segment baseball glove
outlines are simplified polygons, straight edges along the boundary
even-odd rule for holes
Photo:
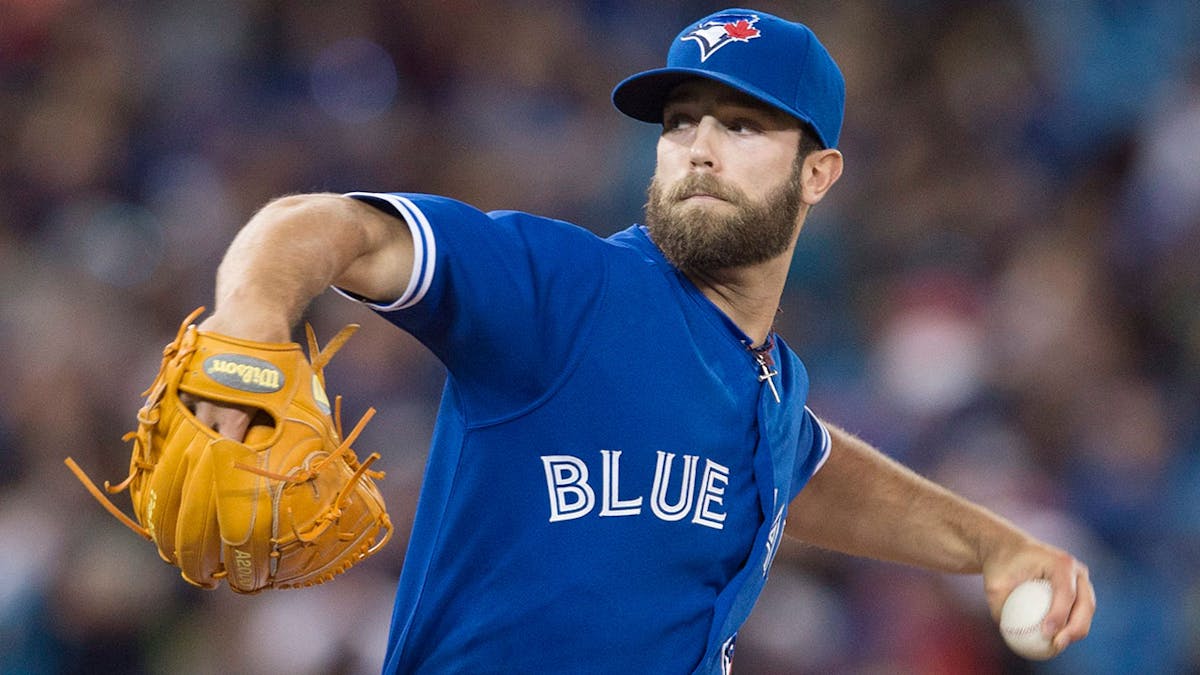
[[[350,447],[374,412],[371,408],[343,439],[339,396],[331,410],[324,386],[323,367],[359,326],[345,326],[323,351],[318,349],[311,326],[306,326],[310,362],[296,343],[260,343],[198,330],[191,322],[205,310],[202,306],[184,320],[174,341],[165,347],[162,365],[137,416],[138,427],[123,438],[133,443],[129,477],[117,485],[103,484],[110,495],[128,490],[137,522],[112,503],[69,456],[65,463],[99,502],[125,525],[155,544],[163,560],[179,567],[186,582],[205,588],[216,588],[222,578],[237,593],[255,593],[266,589],[311,586],[328,580],[381,549],[393,531],[382,497],[374,482],[384,475],[368,468],[380,456],[374,453],[361,463]],[[243,442],[232,441],[196,419],[189,402],[197,398],[257,410]]]

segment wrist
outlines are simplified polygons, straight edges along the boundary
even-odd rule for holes
[[[198,324],[198,329],[205,332],[219,334],[258,342],[281,343],[291,342],[291,329],[292,323],[286,316],[276,312],[258,311],[250,311],[233,308],[229,309],[220,308],[211,315]]]
[[[1004,562],[1016,558],[1022,550],[1027,549],[1035,540],[1029,535],[1006,521],[1000,520],[994,527],[980,533],[977,545],[977,560],[978,570],[986,574],[988,569],[993,566],[1005,564]]]

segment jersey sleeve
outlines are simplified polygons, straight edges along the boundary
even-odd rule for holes
[[[512,211],[485,213],[457,200],[429,195],[394,193],[352,193],[348,194],[400,218],[412,234],[414,245],[413,271],[399,298],[367,300],[357,297],[389,321],[415,336],[444,363],[466,407],[479,420],[513,413],[545,396],[569,369],[585,340],[606,282],[602,241],[588,230],[563,222]]]
[[[829,457],[831,449],[831,437],[829,431],[811,409],[805,405],[801,424],[800,445],[792,483],[793,487],[791,498],[795,498],[801,489],[820,469]]]

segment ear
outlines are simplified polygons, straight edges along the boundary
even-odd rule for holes
[[[833,149],[826,149],[810,153],[804,160],[801,178],[801,197],[803,202],[811,206],[819,202],[833,185],[841,176],[843,168],[843,157],[839,150]]]

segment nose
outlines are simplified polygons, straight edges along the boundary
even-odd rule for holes
[[[696,126],[689,150],[690,162],[693,168],[717,169],[715,146],[718,141],[718,122],[713,116],[704,116]]]

